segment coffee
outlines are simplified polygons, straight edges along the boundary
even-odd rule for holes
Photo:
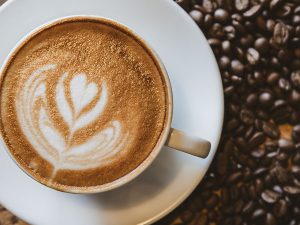
[[[156,59],[146,45],[124,27],[109,21],[100,19],[78,18],[66,19],[44,27],[27,38],[15,51],[8,61],[3,71],[1,81],[1,127],[2,135],[11,154],[18,164],[29,174],[37,180],[54,188],[60,189],[67,186],[82,188],[102,185],[113,181],[131,172],[143,162],[155,147],[159,140],[168,118],[168,95],[165,79]]]

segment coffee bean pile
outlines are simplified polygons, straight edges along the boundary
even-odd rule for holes
[[[221,141],[215,158],[204,180],[188,200],[178,209],[158,224],[168,224],[179,225],[183,224],[198,225],[214,224],[231,225],[254,225],[258,224],[275,225],[300,225],[300,219],[300,0],[176,0],[187,11],[205,34],[218,62],[222,77],[225,99],[225,119]]]

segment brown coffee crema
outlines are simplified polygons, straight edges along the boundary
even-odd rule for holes
[[[165,79],[156,59],[143,42],[137,38],[124,28],[112,22],[100,19],[78,18],[66,19],[43,28],[26,39],[9,60],[3,72],[1,82],[1,127],[2,135],[12,155],[19,165],[29,174],[39,181],[52,187],[69,186],[83,188],[109,183],[131,172],[144,161],[154,148],[160,138],[168,118],[168,93]]]

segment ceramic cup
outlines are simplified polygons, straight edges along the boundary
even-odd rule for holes
[[[135,169],[129,173],[118,179],[113,181],[113,182],[93,187],[77,188],[79,187],[62,187],[58,189],[54,187],[50,186],[48,187],[57,189],[57,190],[72,193],[77,193],[86,194],[103,192],[117,188],[127,183],[142,173],[146,168],[150,166],[164,146],[168,146],[172,149],[176,150],[202,158],[206,158],[209,153],[211,145],[210,142],[198,137],[186,133],[171,127],[172,120],[173,104],[172,87],[165,67],[153,48],[144,40],[140,37],[132,30],[124,25],[110,19],[96,16],[74,16],[70,17],[66,17],[60,18],[43,25],[26,35],[16,46],[7,58],[5,65],[6,65],[12,55],[25,40],[33,34],[38,32],[46,27],[50,27],[62,21],[78,19],[86,19],[94,21],[104,22],[112,24],[121,30],[126,31],[129,35],[133,37],[150,53],[152,58],[158,66],[164,78],[165,86],[167,87],[168,101],[167,105],[168,109],[167,121],[166,122],[159,139],[151,152],[145,160]],[[10,154],[15,163],[25,172],[27,172],[17,162],[11,154]],[[37,179],[37,181],[47,186],[47,183],[43,183]],[[30,176],[32,175],[26,173]]]

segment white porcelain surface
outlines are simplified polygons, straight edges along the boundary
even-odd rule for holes
[[[6,151],[2,140],[0,140],[0,202],[14,213],[30,223],[42,225],[60,225],[64,224],[81,225],[119,225],[149,224],[159,219],[168,213],[181,203],[194,189],[203,177],[209,166],[215,153],[221,132],[223,117],[223,101],[222,86],[218,68],[211,50],[205,38],[196,25],[182,9],[170,0],[44,0],[11,0],[0,7],[0,28],[1,32],[0,41],[0,63],[1,67],[9,52],[22,37],[41,24],[60,17],[75,15],[94,15],[106,17],[116,20],[126,25],[134,30],[148,42],[157,52],[165,65],[170,77],[174,94],[174,108],[173,127],[181,129],[209,140],[212,144],[211,153],[207,159],[201,159],[165,148],[151,166],[138,178],[121,188],[105,193],[93,195],[75,195],[57,192],[41,185],[24,174],[13,162]]]

